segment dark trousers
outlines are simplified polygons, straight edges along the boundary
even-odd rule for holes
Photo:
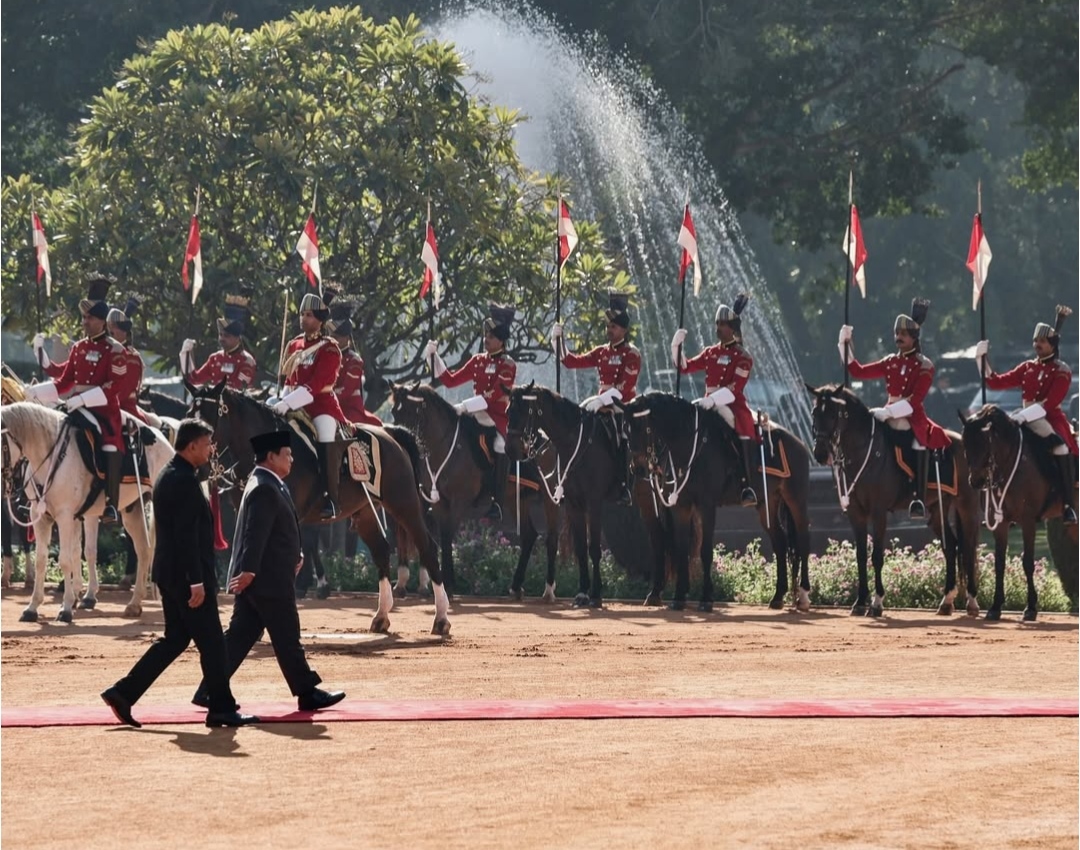
[[[298,696],[310,693],[321,682],[321,678],[309,667],[300,638],[300,622],[295,600],[291,598],[271,598],[255,596],[248,591],[236,596],[231,620],[225,634],[228,676],[231,676],[244,660],[265,629],[268,633],[280,668],[292,694]]]
[[[208,596],[198,608],[189,608],[187,597],[181,599],[174,589],[159,586],[165,622],[164,637],[155,641],[125,677],[118,681],[114,687],[131,703],[135,703],[176,658],[180,656],[193,640],[199,652],[204,686],[210,701],[209,710],[213,712],[231,712],[238,708],[229,686],[229,674],[226,663],[226,647],[215,596]]]

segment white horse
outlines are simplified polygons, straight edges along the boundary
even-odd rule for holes
[[[44,578],[53,525],[58,525],[60,541],[60,564],[65,590],[58,621],[70,623],[76,593],[82,582],[80,548],[82,537],[76,513],[86,501],[92,485],[91,473],[87,470],[75,443],[76,431],[64,426],[65,414],[33,403],[15,403],[2,408],[3,468],[4,479],[10,481],[11,469],[23,457],[28,461],[26,487],[31,500],[36,539],[36,577],[31,601],[19,619],[24,622],[36,622],[37,610],[44,598]],[[120,487],[120,505],[122,520],[135,548],[138,562],[136,580],[123,616],[136,617],[141,616],[150,560],[150,543],[141,506],[149,503],[149,488],[132,483]],[[145,448],[149,477],[153,481],[175,453],[160,432],[152,431],[157,439]],[[84,513],[90,523],[103,512],[106,497],[101,493]],[[93,545],[96,550],[96,533]]]

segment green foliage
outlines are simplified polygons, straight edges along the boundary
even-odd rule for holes
[[[315,194],[323,278],[338,280],[359,303],[354,322],[371,389],[380,387],[379,377],[406,379],[421,376],[420,345],[433,316],[417,298],[422,268],[419,260],[427,205],[437,228],[445,296],[434,325],[461,360],[475,348],[489,300],[510,301],[524,316],[508,346],[517,359],[534,358],[541,343],[526,329],[545,326],[551,311],[548,268],[553,232],[554,183],[521,167],[513,145],[513,127],[524,117],[469,95],[463,61],[451,46],[426,38],[415,16],[378,25],[355,8],[302,12],[250,32],[215,24],[172,31],[123,64],[117,84],[92,99],[90,117],[77,131],[70,184],[56,193],[48,218],[54,235],[53,268],[64,272],[57,289],[68,304],[78,301],[81,276],[95,268],[119,277],[118,290],[141,294],[145,305],[135,329],[169,365],[183,337],[210,338],[225,295],[243,282],[254,286],[254,352],[265,370],[277,364],[283,285],[295,300],[305,283],[293,248]],[[205,288],[193,311],[177,280],[187,226],[199,190]],[[598,229],[582,221],[580,251],[585,262],[570,273],[566,286],[605,289],[618,274],[602,254]],[[4,223],[27,220],[30,188],[24,178],[4,190]],[[5,290],[26,306],[32,293],[16,260],[4,265]],[[5,247],[20,241],[5,232]]]

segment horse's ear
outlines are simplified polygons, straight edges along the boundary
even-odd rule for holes
[[[821,392],[819,389],[804,381],[804,385],[810,394],[814,395],[816,397],[820,396]]]
[[[220,397],[225,387],[227,382],[227,378],[223,378],[220,382],[215,385],[214,386],[211,391],[211,395],[215,397]]]
[[[183,384],[188,393],[193,397],[197,396],[198,394],[197,388],[190,382],[186,376],[183,379]]]
[[[966,415],[962,409],[958,408],[957,410],[957,414],[962,424],[962,425],[966,425],[968,421],[969,417]]]

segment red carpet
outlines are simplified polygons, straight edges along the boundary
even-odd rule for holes
[[[264,722],[384,721],[598,719],[716,717],[769,718],[962,717],[1078,717],[1080,704],[1076,698],[960,698],[804,699],[721,699],[701,698],[646,700],[458,700],[381,700],[347,699],[333,708],[315,714],[295,711],[295,702],[243,703],[242,711],[258,715]],[[115,718],[103,703],[91,706],[7,707],[0,710],[0,727],[32,727],[116,725]],[[150,703],[135,705],[133,715],[144,724],[162,725],[202,723],[204,712],[192,706],[162,706]]]

